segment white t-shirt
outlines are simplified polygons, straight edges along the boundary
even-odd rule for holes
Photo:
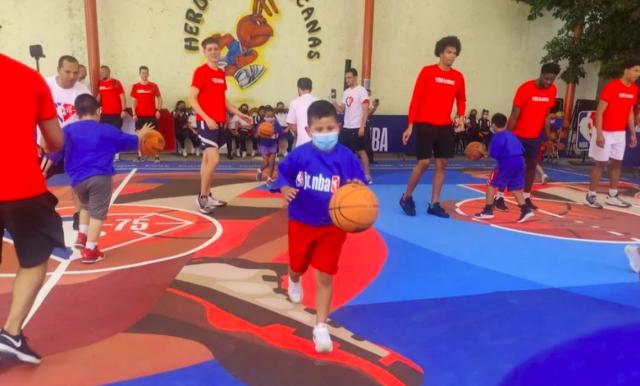
[[[229,128],[234,129],[232,128],[239,129],[248,129],[252,126],[237,115],[233,115],[229,123]]]
[[[362,86],[356,86],[356,87],[348,89],[344,91],[342,103],[345,105],[344,128],[351,129],[358,129],[360,128],[363,116],[363,104],[369,101],[368,91]]]
[[[278,122],[282,128],[284,128],[288,126],[287,122],[287,118],[288,114],[284,112],[280,112],[282,113],[276,113],[275,116]]]
[[[300,96],[292,101],[289,106],[289,112],[287,118],[287,124],[296,124],[296,147],[300,146],[311,141],[310,136],[306,133],[306,128],[308,124],[307,119],[307,111],[309,107],[314,101],[319,99],[309,93]]]
[[[77,96],[84,94],[91,94],[90,90],[85,85],[80,82],[76,82],[73,87],[66,89],[60,87],[56,81],[56,76],[52,76],[45,79],[45,80],[51,91],[56,108],[59,122],[61,127],[63,127],[77,119],[74,103]]]

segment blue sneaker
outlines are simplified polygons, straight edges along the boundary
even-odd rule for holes
[[[437,201],[436,203],[432,203],[428,208],[427,213],[431,215],[434,215],[441,218],[446,218],[444,219],[450,218],[450,216],[441,206]]]
[[[400,200],[400,205],[405,213],[409,216],[416,216],[415,202],[411,196],[407,197],[406,198],[403,193],[403,195]]]

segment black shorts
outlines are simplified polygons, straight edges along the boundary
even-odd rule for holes
[[[200,141],[200,145],[202,149],[213,148],[218,148],[224,144],[226,139],[224,127],[226,126],[224,122],[218,123],[218,130],[209,130],[209,129],[205,121],[201,121],[197,123],[198,137]]]
[[[533,160],[537,161],[539,158],[540,150],[542,142],[542,138],[532,139],[522,138],[518,137],[523,146],[524,150],[524,154],[523,155],[526,160]]]
[[[339,138],[339,142],[350,149],[354,152],[363,151],[366,149],[365,142],[365,138],[358,135],[359,129],[344,128],[340,131]]]
[[[109,124],[121,130],[122,128],[123,122],[122,118],[120,114],[109,115],[105,115],[103,114],[100,119],[100,123]]]
[[[433,157],[446,159],[454,157],[455,149],[455,134],[452,125],[439,126],[426,123],[415,123],[414,128],[416,135],[416,155],[418,160],[429,159]]]
[[[157,119],[154,117],[142,117],[140,115],[135,123],[135,130],[140,130],[144,125],[144,124],[148,123],[152,124],[155,128],[156,130],[158,129],[157,124]]]
[[[41,195],[31,198],[13,201],[0,202],[0,236],[6,229],[13,240],[20,266],[24,268],[32,268],[40,265],[48,260],[54,248],[65,248],[64,237],[61,218],[55,210],[58,200],[53,194],[47,192]],[[2,257],[2,250],[0,246],[0,262]]]

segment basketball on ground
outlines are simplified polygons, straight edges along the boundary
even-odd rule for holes
[[[160,132],[154,130],[142,136],[140,143],[140,150],[143,156],[155,156],[159,153],[164,150],[165,144],[164,138]]]
[[[333,223],[339,228],[347,232],[361,232],[371,227],[378,216],[378,201],[374,193],[366,186],[362,184],[350,183],[339,188],[333,195],[329,205],[329,213]]]
[[[465,154],[468,159],[473,160],[479,160],[488,154],[486,148],[484,144],[476,141],[477,142],[472,142],[467,145],[465,149]]]
[[[258,128],[257,132],[259,137],[264,138],[270,138],[273,136],[274,132],[274,126],[272,123],[268,122],[262,122],[258,127]]]

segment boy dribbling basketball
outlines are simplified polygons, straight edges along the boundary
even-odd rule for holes
[[[524,151],[523,146],[515,135],[510,131],[506,129],[507,117],[502,114],[498,113],[493,116],[491,121],[494,134],[490,146],[490,156],[496,160],[497,164],[488,183],[486,197],[486,204],[482,212],[475,215],[476,218],[485,219],[490,219],[494,217],[493,213],[494,197],[497,189],[503,190],[507,187],[515,197],[520,208],[521,213],[517,223],[522,223],[534,216],[533,210],[529,206],[525,205],[523,190],[525,182],[525,162],[523,157]]]
[[[294,149],[279,165],[279,177],[273,189],[279,189],[289,204],[289,223],[288,227],[289,249],[289,263],[288,296],[293,303],[300,303],[303,298],[303,291],[300,279],[311,264],[316,270],[316,324],[313,330],[313,337],[316,352],[331,352],[333,347],[327,323],[331,303],[333,284],[333,276],[337,273],[338,261],[342,246],[346,239],[346,233],[333,225],[329,215],[329,203],[333,194],[341,186],[351,181],[364,182],[365,176],[359,161],[348,148],[338,143],[340,128],[335,107],[327,101],[315,101],[308,109],[308,125],[306,129],[312,141]]]

